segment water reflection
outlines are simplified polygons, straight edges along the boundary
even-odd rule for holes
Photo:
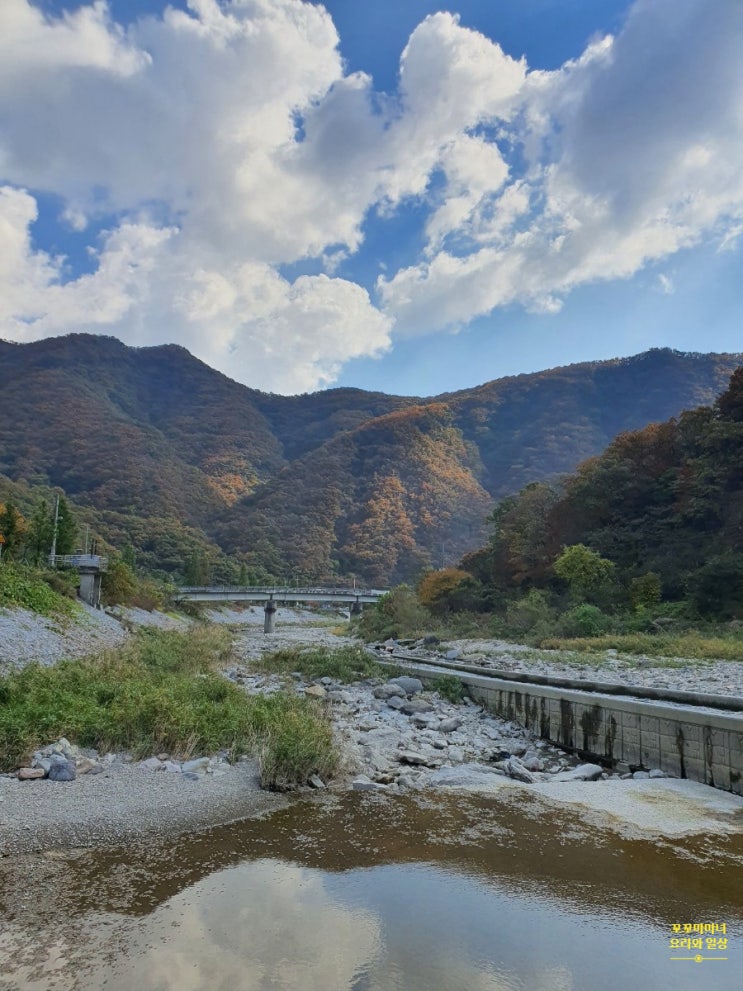
[[[0,934],[0,959],[6,957],[0,988],[132,991],[256,991],[270,988],[333,991],[440,991],[463,988],[475,991],[625,991],[655,987],[686,991],[739,991],[743,943],[740,839],[686,841],[664,846],[626,841],[551,814],[546,820],[528,803],[514,808],[491,800],[391,801],[373,796],[352,795],[318,804],[302,803],[261,820],[225,827],[197,837],[115,853],[35,860],[29,873],[5,869],[1,899],[7,925]],[[699,965],[668,960],[671,922],[726,921],[730,935],[729,961]]]

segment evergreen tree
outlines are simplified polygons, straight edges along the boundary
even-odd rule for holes
[[[56,546],[56,554],[61,555],[71,554],[75,551],[77,528],[64,496],[60,496],[57,523]]]
[[[40,564],[50,552],[51,548],[53,532],[53,518],[49,505],[45,499],[41,499],[37,505],[31,518],[26,539],[26,549],[30,562],[35,565]]]

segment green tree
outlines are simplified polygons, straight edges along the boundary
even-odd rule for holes
[[[554,562],[553,567],[556,575],[568,584],[571,594],[576,601],[595,601],[606,596],[614,582],[615,566],[612,562],[582,544],[576,544],[564,548],[562,552]]]
[[[659,575],[653,572],[647,572],[647,573],[633,579],[630,584],[629,593],[630,602],[635,609],[654,605],[661,601],[661,581]]]
[[[37,505],[31,518],[26,537],[26,553],[31,563],[37,565],[41,563],[49,553],[51,548],[53,531],[53,520],[49,504],[43,498]]]
[[[57,518],[56,535],[56,554],[63,555],[72,554],[75,550],[76,545],[77,527],[74,519],[64,496],[60,496]]]
[[[0,533],[3,537],[3,555],[10,558],[16,557],[23,542],[27,526],[26,521],[12,502],[9,501],[5,504],[0,503]]]

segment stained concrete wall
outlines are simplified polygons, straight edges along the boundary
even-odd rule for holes
[[[652,701],[641,701],[634,698],[510,681],[463,673],[457,675],[468,687],[471,696],[502,717],[517,721],[537,735],[588,759],[596,759],[614,768],[631,770],[659,768],[670,775],[701,782],[741,795],[743,791],[743,713],[721,712],[707,708]],[[429,667],[411,665],[410,670],[426,680],[436,677]]]

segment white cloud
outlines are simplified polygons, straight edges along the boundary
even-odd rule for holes
[[[391,333],[416,334],[461,326],[498,306],[519,303],[536,312],[553,313],[573,288],[589,281],[622,278],[710,235],[731,246],[743,226],[743,71],[743,7],[734,0],[676,0],[671,16],[662,0],[638,0],[618,37],[595,40],[579,57],[553,72],[535,72],[450,14],[434,13],[415,28],[401,56],[399,92],[381,96],[364,73],[345,74],[334,23],[324,8],[297,0],[191,0],[189,12],[172,10],[118,27],[101,0],[57,19],[45,17],[27,0],[0,3],[0,269],[0,336],[24,340],[72,330],[106,331],[138,345],[175,340],[228,374],[254,385],[284,391],[329,384],[345,361],[388,348]],[[413,197],[425,214],[422,256],[396,273],[379,258],[378,309],[364,288],[333,274],[362,245],[365,217],[392,212]],[[72,279],[64,261],[38,250],[31,236],[40,192],[60,198],[60,221],[79,235],[88,230],[96,269]],[[287,280],[280,266],[316,258],[326,273]]]
[[[743,6],[730,0],[681,0],[670,13],[660,0],[639,0],[619,37],[593,43],[582,57],[553,73],[531,73],[521,91],[523,106],[510,133],[529,157],[527,176],[506,186],[495,207],[507,200],[520,180],[518,208],[509,219],[514,227],[496,225],[490,242],[485,234],[471,250],[452,258],[444,247],[433,257],[379,282],[386,309],[397,318],[399,332],[420,333],[464,323],[497,307],[519,300],[533,310],[558,309],[560,297],[586,282],[630,277],[647,263],[668,256],[713,234],[725,241],[743,219],[743,74],[739,55],[743,45]],[[527,200],[533,204],[526,224]]]

